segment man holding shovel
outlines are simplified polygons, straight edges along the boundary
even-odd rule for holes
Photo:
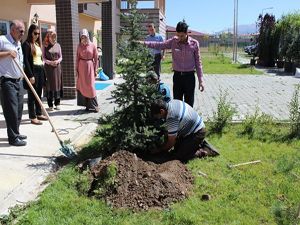
[[[28,137],[19,133],[19,128],[22,116],[23,108],[23,96],[22,77],[22,73],[14,63],[14,58],[23,68],[23,57],[22,50],[20,42],[24,34],[25,30],[24,23],[18,20],[13,20],[10,26],[10,34],[0,36],[0,81],[1,89],[0,93],[1,103],[3,110],[4,115],[7,128],[8,141],[10,145],[17,146],[25,146],[27,142],[23,140]]]

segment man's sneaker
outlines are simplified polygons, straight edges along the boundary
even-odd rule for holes
[[[210,144],[205,140],[204,140],[201,147],[203,150],[207,152],[207,156],[212,156],[212,157],[220,155],[220,153]]]

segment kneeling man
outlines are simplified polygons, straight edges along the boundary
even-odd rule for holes
[[[172,100],[167,103],[163,100],[159,100],[151,104],[151,113],[154,118],[159,119],[166,119],[166,126],[168,133],[167,140],[165,144],[159,148],[152,151],[154,153],[164,152],[168,151],[174,147],[174,150],[170,152],[173,158],[185,162],[195,157],[212,156],[220,155],[220,154],[214,149],[204,140],[206,132],[204,123],[202,118],[191,106],[184,102],[179,100]]]

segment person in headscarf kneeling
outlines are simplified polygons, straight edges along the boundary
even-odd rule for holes
[[[77,75],[77,105],[81,106],[85,106],[87,111],[91,110],[95,112],[99,111],[96,93],[95,86],[95,79],[97,75],[98,59],[98,55],[96,47],[92,42],[90,42],[88,30],[84,29],[80,32],[80,42],[77,49],[77,57],[76,61]]]

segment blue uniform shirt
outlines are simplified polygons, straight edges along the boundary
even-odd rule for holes
[[[156,42],[162,42],[164,41],[162,36],[160,34],[156,33],[154,34],[156,35],[148,35],[145,40],[145,41]],[[161,54],[161,50],[150,48],[151,52],[151,54],[155,55],[156,54]]]
[[[163,95],[163,99],[165,102],[169,102],[171,99],[170,91],[169,87],[165,84],[161,82],[160,82],[158,86],[158,91]]]

